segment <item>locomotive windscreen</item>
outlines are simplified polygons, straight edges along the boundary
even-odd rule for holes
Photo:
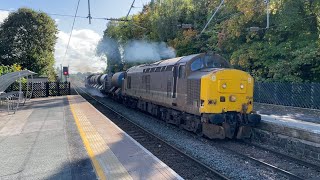
[[[216,55],[207,55],[203,57],[201,57],[192,62],[191,66],[191,70],[194,71],[206,68],[230,68],[230,66],[228,62],[220,56]]]
[[[205,67],[210,68],[230,68],[230,64],[224,59],[220,56],[217,55],[209,56],[208,55],[204,57],[204,63]]]

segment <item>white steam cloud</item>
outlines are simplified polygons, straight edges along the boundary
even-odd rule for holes
[[[102,37],[97,33],[92,30],[88,29],[82,29],[78,30],[73,30],[72,37],[70,41],[69,48],[66,56],[64,57],[66,51],[67,43],[68,45],[69,34],[59,30],[57,43],[55,47],[55,54],[56,66],[59,67],[61,63],[65,66],[69,64],[71,73],[82,72],[102,72],[106,67],[106,58],[102,56],[100,57],[96,56],[95,50],[99,41]]]
[[[1,11],[0,9],[0,24],[8,17],[9,13],[8,11]]]
[[[98,90],[94,88],[88,87],[86,87],[86,90],[90,95],[100,97],[105,97],[105,95],[103,94]]]
[[[171,47],[167,46],[167,44],[163,42],[157,43],[159,42],[150,42],[138,40],[137,40],[129,42],[125,45],[124,50],[124,60],[130,62],[140,62],[153,61],[157,61],[163,59],[175,58],[176,54],[175,50]]]

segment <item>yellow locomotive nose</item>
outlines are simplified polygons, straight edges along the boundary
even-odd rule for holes
[[[241,71],[233,69],[222,69],[222,70],[215,72],[206,75],[201,78],[201,91],[200,96],[202,104],[201,103],[200,112],[203,113],[212,113],[235,112],[250,113],[252,110],[253,84],[253,79],[248,73]]]
[[[239,93],[241,94],[246,93],[246,88],[247,82],[248,81],[235,78],[231,79],[219,79],[218,82],[218,89],[219,93]],[[229,72],[224,72],[227,73]]]

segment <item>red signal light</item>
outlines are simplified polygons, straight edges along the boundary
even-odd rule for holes
[[[69,74],[68,71],[68,67],[63,67],[63,75],[67,76]]]

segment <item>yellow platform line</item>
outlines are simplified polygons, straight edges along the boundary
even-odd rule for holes
[[[74,118],[76,124],[85,147],[94,167],[98,178],[103,180],[108,178],[109,179],[132,179],[129,174],[114,154],[107,145],[103,139],[100,135],[95,129],[90,122],[78,107],[77,102],[74,103],[76,100],[68,96],[68,100],[70,105],[70,108]],[[104,159],[101,156],[100,163],[96,156],[104,154]],[[101,164],[101,160],[104,160],[105,158],[108,162]]]

